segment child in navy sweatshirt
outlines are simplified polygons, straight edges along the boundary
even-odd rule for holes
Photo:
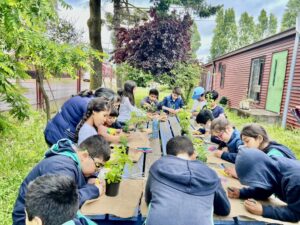
[[[251,149],[241,148],[236,159],[236,171],[241,183],[249,187],[240,189],[232,187],[228,188],[228,196],[231,198],[249,199],[244,201],[244,204],[247,210],[252,213],[257,215],[261,215],[264,217],[283,221],[296,222],[300,221],[300,163],[298,160],[294,160],[283,157],[274,156],[270,157],[259,149]],[[270,197],[273,194],[288,205],[284,206],[279,206],[263,205],[251,199],[252,198],[259,200],[264,200]]]
[[[158,160],[151,166],[145,192],[145,199],[148,206],[148,214],[146,222],[147,225],[182,224],[191,224],[212,225],[213,212],[218,215],[225,216],[230,213],[230,204],[219,179],[216,173],[206,165],[196,159],[196,154],[192,142],[186,137],[178,136],[169,140],[166,147],[168,155]]]

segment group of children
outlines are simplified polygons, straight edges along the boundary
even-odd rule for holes
[[[235,167],[227,167],[224,171],[249,187],[240,189],[231,186],[226,193],[217,174],[206,165],[198,160],[192,142],[186,137],[179,136],[171,139],[166,145],[167,155],[156,161],[150,168],[145,193],[145,199],[149,208],[146,224],[197,224],[208,225],[213,224],[213,214],[224,216],[230,214],[230,204],[227,197],[245,199],[245,207],[252,213],[266,217],[286,221],[300,221],[300,163],[296,160],[292,151],[285,146],[269,140],[268,136],[264,128],[256,123],[245,126],[240,133],[227,119],[223,108],[217,104],[218,95],[216,91],[205,92],[202,87],[197,87],[193,94],[194,103],[191,113],[202,126],[199,132],[211,136],[211,141],[220,145],[215,152],[215,156],[234,163]],[[110,157],[110,142],[117,143],[124,134],[121,129],[130,118],[132,111],[142,116],[143,112],[135,106],[135,96],[136,84],[132,81],[126,81],[123,89],[116,94],[112,90],[105,88],[100,88],[93,92],[89,91],[84,91],[66,101],[57,115],[48,123],[44,133],[46,141],[50,148],[45,154],[45,158],[36,165],[21,184],[13,213],[13,225],[34,224],[47,225],[70,224],[95,224],[90,220],[84,217],[78,211],[85,201],[99,197],[104,193],[105,184],[96,179],[96,175]],[[151,89],[148,96],[141,101],[141,105],[144,109],[154,111],[162,110],[169,114],[176,114],[184,107],[180,88],[176,87],[169,96],[165,97],[162,102],[158,102],[159,92],[155,89]],[[263,206],[259,203],[250,199],[266,199],[273,193],[288,205],[280,207]]]

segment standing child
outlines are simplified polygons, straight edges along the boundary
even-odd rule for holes
[[[159,93],[157,89],[150,89],[149,94],[148,96],[144,98],[141,102],[141,107],[146,109],[148,111],[153,111],[151,112],[155,111],[154,112],[158,110],[158,103]]]
[[[79,124],[77,128],[77,133],[78,145],[79,145],[86,139],[91,136],[98,134],[98,127],[99,127],[105,123],[111,109],[111,104],[107,101],[102,98],[94,98],[88,105],[87,110],[83,118]]]
[[[162,102],[159,103],[159,108],[163,110],[167,113],[176,114],[179,112],[184,105],[183,101],[181,97],[182,91],[181,93],[181,88],[177,87],[175,87],[170,95],[164,98]]]
[[[28,188],[25,199],[26,225],[59,225],[63,224],[82,225],[97,225],[93,222],[79,213],[78,208],[79,203],[78,200],[79,197],[75,181],[70,177],[62,175],[44,175],[37,178],[33,181],[29,183]]]
[[[228,196],[232,198],[248,199],[243,202],[245,207],[251,214],[260,215],[264,217],[283,221],[294,222],[298,222],[300,219],[300,170],[300,163],[298,160],[294,160],[283,157],[276,156],[272,158],[260,150],[244,148],[240,150],[236,159],[236,171],[241,183],[247,187],[240,189],[232,187],[228,188]],[[284,206],[279,206],[263,205],[252,199],[262,200],[266,200],[273,194],[288,205]]]
[[[238,152],[238,147],[243,144],[242,140],[241,140],[239,131],[233,127],[225,117],[220,117],[218,118],[213,120],[211,124],[211,131],[213,135],[214,135],[220,140],[226,143],[226,147],[228,148],[228,153],[227,151],[217,150],[215,152],[215,156],[216,156],[232,163],[236,162],[235,161],[236,156]]]
[[[203,163],[196,159],[196,154],[192,142],[186,137],[178,136],[169,140],[166,147],[168,155],[163,157],[155,162],[150,169],[145,191],[145,199],[148,206],[148,214],[146,222],[147,225],[182,224],[194,224],[209,225],[213,224],[213,214],[224,216],[230,214],[230,204],[223,188],[220,180],[215,172]]]
[[[130,80],[126,81],[124,85],[124,89],[118,92],[121,97],[121,102],[119,110],[119,115],[117,121],[123,126],[124,126],[126,122],[130,120],[131,116],[131,112],[135,112],[139,115],[140,115],[144,114],[135,106],[135,99],[134,94],[136,90],[136,83],[133,81]]]
[[[204,88],[199,86],[194,89],[192,98],[194,101],[191,111],[193,116],[197,116],[199,111],[201,111],[206,104],[205,96],[205,92]]]
[[[104,193],[105,187],[103,183],[97,184],[96,179],[90,177],[101,169],[103,165],[110,157],[110,146],[103,138],[97,135],[88,138],[77,148],[69,139],[61,139],[58,143],[53,145],[45,154],[45,158],[38,163],[25,178],[20,187],[18,196],[16,200],[13,212],[13,225],[25,225],[25,196],[27,192],[27,187],[29,183],[38,177],[48,174],[57,174],[71,177],[76,183],[79,194],[79,208],[83,205],[85,201],[97,198]]]

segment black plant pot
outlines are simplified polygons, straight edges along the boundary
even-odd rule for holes
[[[114,197],[117,196],[119,192],[120,182],[116,183],[112,183],[108,184],[106,181],[106,196]]]
[[[183,130],[181,130],[181,136],[186,136],[187,132],[186,132]]]

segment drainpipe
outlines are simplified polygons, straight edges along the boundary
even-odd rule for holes
[[[292,84],[294,76],[295,66],[296,65],[297,53],[299,44],[300,22],[300,14],[299,12],[296,21],[296,33],[294,45],[292,60],[289,76],[287,91],[286,97],[285,99],[285,103],[281,126],[282,128],[286,128],[286,124],[287,118],[288,110],[290,99],[291,92],[292,88]]]

